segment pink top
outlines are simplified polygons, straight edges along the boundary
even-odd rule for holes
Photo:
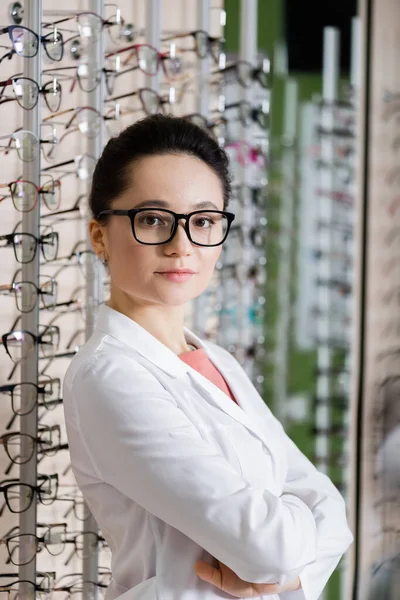
[[[196,370],[218,387],[234,401],[237,403],[232,393],[225,380],[219,371],[209,359],[204,349],[200,348],[195,350],[186,352],[180,355],[179,358]]]

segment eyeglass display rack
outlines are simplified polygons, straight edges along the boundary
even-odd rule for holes
[[[268,126],[270,102],[270,90],[268,85],[262,85],[256,78],[249,87],[241,85],[239,79],[232,78],[225,82],[223,102],[228,120],[225,147],[231,160],[233,180],[233,193],[231,207],[236,216],[230,235],[224,245],[219,266],[221,275],[217,296],[216,309],[220,316],[216,339],[219,344],[225,347],[235,355],[261,393],[263,388],[263,361],[265,354],[265,339],[264,324],[266,267],[265,244],[267,226],[266,195],[266,164],[268,153],[269,133]],[[237,65],[256,64],[268,83],[270,74],[270,62],[268,57],[257,52],[257,2],[242,2],[240,17],[240,47]],[[239,118],[235,121],[227,116],[237,111]]]
[[[6,563],[18,567],[18,572],[0,582],[6,588],[31,598],[70,586],[85,598],[101,597],[110,577],[108,548],[75,483],[68,459],[60,385],[69,360],[93,331],[98,305],[106,298],[109,285],[107,273],[91,251],[87,233],[87,199],[91,173],[107,138],[144,114],[115,99],[142,85],[158,93],[176,116],[200,113],[232,155],[235,194],[229,209],[240,213],[235,223],[237,230],[221,255],[214,287],[193,303],[190,316],[193,329],[225,346],[235,355],[261,391],[262,387],[264,285],[266,281],[265,235],[266,157],[268,152],[269,72],[269,58],[256,54],[256,1],[242,2],[242,23],[239,59],[252,64],[251,83],[240,84],[240,69],[228,66],[221,47],[217,66],[210,57],[187,60],[189,75],[180,72],[180,43],[168,42],[169,57],[177,53],[177,77],[172,81],[135,71],[122,49],[136,36],[155,48],[177,31],[164,27],[165,15],[161,0],[147,0],[142,5],[121,0],[120,7],[95,0],[88,2],[87,10],[96,14],[96,27],[75,18],[83,9],[73,0],[69,9],[61,8],[51,0],[25,3],[24,12],[14,6],[13,21],[39,35],[37,55],[21,59],[16,51],[0,63],[4,78],[23,73],[39,85],[37,105],[10,111],[20,103],[11,101],[12,89],[23,103],[29,99],[28,91],[20,91],[21,80],[6,92],[0,88],[0,110],[13,118],[1,120],[1,135],[9,133],[14,115],[33,136],[12,138],[24,158],[36,148],[34,160],[19,160],[9,148],[2,161],[0,184],[22,179],[35,185],[15,184],[0,206],[4,231],[23,232],[37,238],[35,260],[31,260],[32,246],[14,237],[12,241],[21,266],[18,276],[11,261],[6,262],[0,286],[12,279],[13,284],[0,299],[3,331],[10,330],[10,304],[15,293],[17,319],[7,335],[7,349],[18,353],[11,376],[5,352],[0,365],[2,396],[11,397],[12,391],[3,389],[9,380],[35,384],[36,401],[32,411],[32,387],[22,387],[12,419],[7,404],[0,407],[8,433],[15,422],[20,434],[20,453],[10,465],[19,469],[19,491],[28,483],[32,496],[29,509],[14,501],[14,514],[5,505],[0,511],[1,539]],[[206,0],[197,0],[194,25],[223,39],[224,10]],[[49,49],[42,37],[51,32],[55,39],[62,35],[64,55],[56,62],[49,60]],[[47,447],[43,439],[43,430],[59,432],[57,443]],[[56,260],[49,260],[49,239],[58,253]],[[233,117],[231,104],[238,103],[241,122]],[[64,552],[68,546],[75,548],[66,561]],[[219,114],[226,119],[225,127],[218,127]],[[42,92],[44,84],[54,91],[47,96]],[[232,296],[232,282],[236,278],[240,282]],[[36,288],[36,302],[32,302],[32,288]],[[107,36],[114,26],[118,36]],[[76,120],[66,128],[71,113]],[[121,12],[133,22],[121,20]],[[63,203],[57,205],[61,188]],[[13,285],[19,280],[30,285]]]
[[[316,349],[316,380],[314,404],[315,423],[312,432],[315,439],[315,463],[318,469],[327,473],[346,499],[349,476],[350,375],[351,363],[353,282],[355,255],[354,244],[355,188],[356,98],[359,87],[359,20],[354,18],[352,24],[352,59],[350,83],[343,95],[339,95],[339,31],[331,26],[324,29],[323,85],[322,95],[303,108],[304,151],[308,153],[302,168],[303,179],[300,236],[300,265],[299,274],[300,306],[298,310],[297,341],[300,346]],[[345,576],[341,577],[342,598],[346,590]],[[346,576],[346,559],[339,565]]]

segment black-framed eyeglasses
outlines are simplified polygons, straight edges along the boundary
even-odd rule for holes
[[[5,502],[0,510],[1,517],[6,506],[12,513],[23,513],[29,509],[35,496],[36,492],[39,500],[43,505],[50,505],[56,500],[58,489],[58,473],[51,475],[38,475],[38,480],[41,482],[36,486],[24,483],[16,479],[5,480],[0,483],[0,492],[4,492]]]
[[[40,600],[45,600],[52,589],[28,580],[17,579],[5,585],[0,585],[0,592],[7,593],[9,598],[17,600],[20,598],[37,598]],[[9,577],[11,576],[6,574],[5,577]],[[13,596],[9,596],[12,592]],[[2,573],[0,577],[3,577]]]
[[[268,59],[264,59],[262,65],[256,67],[249,62],[244,60],[240,60],[232,64],[230,64],[214,72],[214,74],[220,74],[233,73],[235,78],[241,86],[247,88],[251,85],[253,81],[257,81],[263,89],[268,89],[270,85],[270,69],[269,71],[270,64]]]
[[[65,523],[44,524],[38,523],[37,526],[45,528],[44,534],[39,536],[32,534],[9,533],[2,539],[0,539],[0,544],[6,546],[8,557],[6,564],[12,563],[16,566],[28,564],[33,560],[36,554],[40,552],[44,547],[53,556],[57,556],[62,553],[65,547],[66,532],[67,524]],[[17,526],[13,531],[19,531]]]
[[[54,354],[59,345],[60,337],[60,331],[58,327],[54,325],[39,325],[40,333],[36,335],[29,331],[25,330],[13,330],[2,335],[1,340],[6,352],[14,363],[18,363],[24,358],[33,352],[36,345],[38,345],[41,352],[44,357],[48,357]]]
[[[18,25],[12,25],[0,29],[0,35],[8,33],[15,53],[23,57],[31,58],[37,55],[40,40],[49,59],[55,61],[61,61],[63,56],[64,48],[63,36],[55,26],[54,30],[44,36],[39,36],[32,30],[26,27]]]
[[[213,210],[199,210],[186,214],[179,214],[167,209],[151,208],[142,208],[138,209],[113,209],[102,211],[95,218],[100,219],[108,215],[129,216],[131,223],[133,236],[137,242],[146,245],[159,245],[167,243],[172,240],[177,230],[179,219],[185,219],[185,231],[190,242],[199,246],[211,247],[221,245],[227,238],[231,224],[236,216],[231,212]]]
[[[60,397],[61,382],[59,378],[52,378],[46,375],[42,377],[38,384],[31,382],[23,382],[5,385],[0,386],[0,394],[5,394],[10,395],[13,417],[6,426],[7,431],[11,427],[16,416],[27,415],[35,408],[36,404],[43,406],[48,410],[55,408],[52,401]]]
[[[43,425],[38,428],[39,436],[36,437],[16,431],[7,433],[0,436],[0,445],[2,445],[7,455],[12,462],[19,465],[25,464],[31,460],[34,452],[35,446],[37,446],[37,451],[41,453],[46,453],[47,456],[56,455],[55,449],[60,443],[60,425],[55,425],[51,427]],[[53,433],[56,432],[57,444],[53,442]],[[23,445],[21,440],[25,440],[25,448],[23,453],[21,449]]]
[[[27,233],[15,233],[0,236],[0,242],[5,240],[5,244],[0,246],[1,247],[13,246],[16,260],[20,263],[25,264],[33,261],[36,255],[37,246],[40,245],[44,259],[47,261],[51,261],[56,258],[58,250],[58,232],[51,231],[51,232],[38,238],[31,234]]]
[[[13,75],[9,79],[0,82],[1,91],[0,94],[0,104],[16,100],[21,108],[27,110],[31,110],[36,106],[40,94],[42,94],[48,109],[52,112],[57,112],[61,103],[62,90],[61,85],[55,77],[40,87],[36,81],[31,78],[17,75]],[[5,88],[11,85],[14,93],[13,97],[5,97],[4,92]]]

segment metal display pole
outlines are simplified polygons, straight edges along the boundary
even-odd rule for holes
[[[208,118],[209,112],[209,95],[208,90],[209,86],[206,83],[210,70],[210,59],[208,55],[205,59],[198,58],[198,82],[199,80],[198,92],[196,95],[196,111]],[[199,336],[205,336],[207,325],[204,315],[206,314],[208,300],[205,294],[203,294],[194,300],[193,315],[193,326]],[[197,0],[197,25],[199,30],[203,30],[209,33],[210,21],[210,0]]]
[[[209,86],[205,84],[210,72],[210,58],[208,54],[205,59],[198,58],[198,73],[201,84],[196,97],[196,111],[204,116],[208,117],[209,111]],[[208,34],[210,27],[210,15],[211,5],[210,0],[197,0],[197,25],[199,30],[205,30]]]
[[[31,131],[38,139],[37,157],[33,162],[23,162],[23,179],[33,182],[40,187],[40,170],[41,102],[39,101],[33,110],[25,110],[23,117],[23,129]],[[38,409],[36,402],[35,408],[29,414],[20,416],[21,446],[21,457],[29,455],[32,451],[30,439],[25,437],[24,433],[37,439]],[[29,509],[19,514],[19,534],[36,534],[37,508],[37,495],[36,490],[33,494],[33,500]],[[41,24],[42,4],[41,0],[34,2],[25,2],[24,25],[37,33],[40,40],[41,32]],[[21,382],[38,383],[38,353],[39,345],[36,343],[33,351],[21,363]],[[22,232],[34,235],[38,240],[40,236],[40,201],[33,210],[23,213],[22,222]],[[20,465],[20,478],[21,482],[37,487],[37,447],[35,443],[31,459],[24,464]],[[42,46],[39,42],[37,55],[32,58],[24,58],[24,76],[32,78],[41,86],[41,54]],[[37,243],[35,259],[31,262],[22,264],[22,280],[31,282],[39,286],[40,247]],[[35,309],[28,313],[21,313],[21,328],[37,336],[39,321],[39,297]],[[28,564],[19,566],[18,574],[20,582],[31,582],[36,583],[36,556]],[[29,588],[29,583],[19,583],[19,597],[24,598],[36,598],[36,591],[32,592]],[[31,405],[31,391],[24,388],[22,394],[21,403],[22,409]],[[20,555],[29,554],[30,546],[29,538],[21,538],[19,550]],[[26,343],[22,343],[22,357],[27,352]]]
[[[291,284],[294,225],[295,180],[296,164],[295,143],[297,127],[298,86],[296,80],[289,78],[285,81],[284,101],[285,105],[284,111],[283,154],[282,168],[283,192],[281,196],[279,238],[280,251],[279,256],[278,289],[278,301],[279,313],[276,326],[275,377],[274,392],[274,413],[283,424],[285,423],[287,398],[287,379],[291,305]]]
[[[93,586],[91,582],[96,583],[98,578],[98,552],[93,552],[93,543],[92,534],[98,535],[98,526],[86,503],[84,504],[85,518],[83,530],[85,534],[83,545],[83,555],[88,558],[83,558],[83,597],[91,600],[98,597],[98,586]],[[103,300],[103,273],[100,261],[94,260],[91,254],[86,254],[85,274],[86,278],[86,300],[85,323],[85,334],[86,340],[90,337],[94,329],[98,306]],[[105,50],[104,29],[97,43],[91,43],[88,50],[93,67],[100,70],[103,64]],[[104,80],[101,76],[99,84],[93,91],[88,93],[88,104],[103,114],[105,95]],[[88,153],[99,159],[104,145],[104,123],[102,122],[98,135],[88,139]],[[91,0],[89,9],[104,18],[104,5],[103,0]],[[86,226],[86,234],[89,248],[90,246],[89,235]]]
[[[316,425],[322,432],[326,432],[329,426],[329,407],[330,381],[329,370],[331,366],[331,350],[328,343],[330,335],[330,325],[329,310],[331,302],[331,291],[329,285],[332,276],[331,261],[332,240],[328,227],[321,227],[319,238],[319,249],[323,252],[319,262],[319,278],[327,284],[318,286],[318,303],[321,313],[318,319],[317,335],[319,339],[317,343],[317,361],[320,374],[317,380],[317,397],[324,401],[318,404],[316,411]],[[334,114],[332,103],[337,99],[338,81],[339,47],[339,31],[331,27],[325,27],[324,33],[323,84],[323,101],[328,104],[322,108],[320,115],[321,125],[328,131],[332,130],[334,125]],[[329,451],[329,439],[326,433],[316,436],[316,445],[317,463],[320,458],[322,463],[317,465],[320,470],[326,471]],[[319,198],[319,212],[321,221],[330,224],[333,220],[333,211],[332,200],[328,192]],[[321,156],[327,163],[332,163],[334,154],[334,144],[331,136],[321,137]],[[332,169],[326,169],[321,172],[321,186],[328,191],[334,189],[334,177]]]
[[[243,164],[240,168],[240,180],[242,184],[243,196],[243,216],[241,225],[243,233],[243,253],[241,258],[242,268],[241,276],[243,277],[238,304],[238,340],[240,340],[237,354],[237,358],[243,365],[245,360],[245,350],[253,343],[252,334],[253,329],[250,325],[248,315],[248,288],[245,284],[245,274],[252,265],[252,246],[250,242],[250,231],[253,224],[252,206],[249,189],[246,180],[248,155],[246,146],[253,141],[249,129],[241,124],[240,137],[242,144],[242,154],[244,158]],[[258,4],[257,0],[241,0],[240,13],[240,59],[255,65],[257,61],[257,12]],[[252,103],[254,96],[253,86],[247,88],[241,87],[241,100]]]
[[[321,188],[328,192],[318,197],[319,213],[321,222],[326,223],[328,227],[321,227],[319,233],[319,248],[321,252],[319,263],[319,279],[327,284],[318,286],[318,305],[320,309],[320,314],[317,321],[317,363],[319,374],[317,381],[317,398],[321,401],[317,404],[315,418],[317,431],[316,438],[316,466],[321,471],[327,473],[329,466],[329,443],[330,439],[328,433],[330,425],[330,385],[332,362],[332,351],[330,347],[331,328],[330,323],[330,311],[332,303],[332,292],[331,288],[332,272],[332,236],[329,226],[334,220],[334,207],[330,192],[335,191],[335,174],[333,166],[334,160],[335,143],[332,135],[321,136],[321,159],[329,166],[322,169],[320,175]],[[323,105],[319,114],[319,125],[328,132],[334,130],[335,120],[334,104],[338,98],[340,33],[335,27],[324,27],[323,48]]]
[[[145,39],[146,43],[156,48],[158,48],[160,44],[161,34],[161,10],[162,6],[161,4],[162,0],[146,0],[146,32]],[[156,76],[146,76],[146,86],[159,93],[160,85],[161,75],[159,70]]]

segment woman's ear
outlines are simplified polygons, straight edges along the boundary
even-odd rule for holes
[[[108,255],[107,240],[106,231],[106,227],[102,225],[95,219],[91,219],[88,225],[89,236],[93,250],[99,259],[103,259],[102,258],[103,253],[107,260]]]

